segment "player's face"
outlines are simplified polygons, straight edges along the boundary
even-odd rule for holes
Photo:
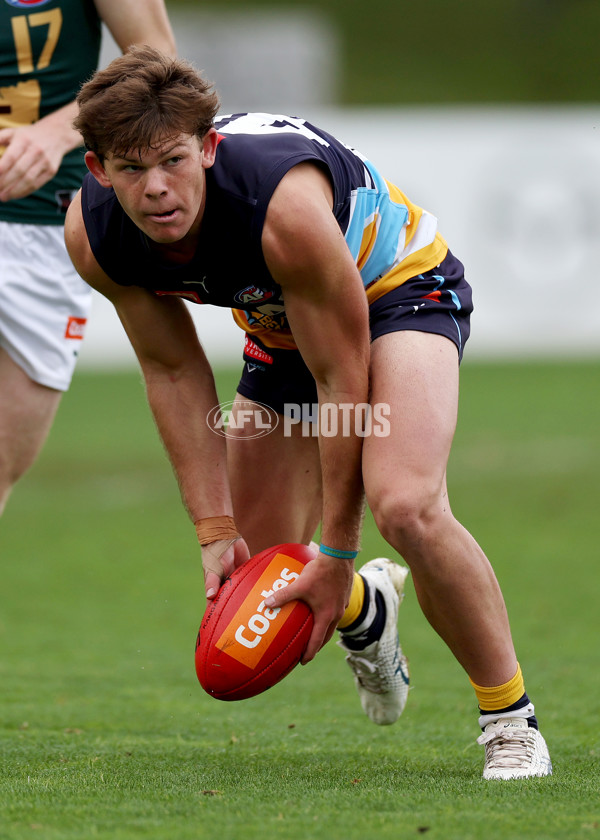
[[[196,136],[184,135],[167,140],[156,148],[140,153],[133,152],[124,157],[108,153],[102,166],[97,159],[87,163],[93,175],[102,183],[102,175],[114,190],[119,202],[128,216],[150,239],[160,244],[171,244],[196,235],[199,229],[205,205],[205,169],[213,165],[216,146],[216,132],[212,129],[202,142]],[[99,164],[103,172],[96,172]]]

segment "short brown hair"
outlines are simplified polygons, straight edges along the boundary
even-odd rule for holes
[[[151,46],[131,46],[127,52],[96,73],[81,89],[78,95],[79,114],[72,125],[81,133],[86,147],[103,159],[108,152],[124,156],[133,150],[147,151],[166,139],[171,139],[183,133],[203,138],[211,127],[219,106],[219,99],[213,88],[188,61],[170,58]]]

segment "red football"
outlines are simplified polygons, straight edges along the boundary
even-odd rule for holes
[[[208,694],[220,700],[241,700],[260,694],[284,678],[299,662],[307,645],[313,626],[313,615],[306,602],[295,600],[278,609],[265,607],[264,600],[273,591],[283,588],[296,579],[315,553],[308,546],[299,544],[282,544],[270,548],[252,557],[224,581],[216,597],[208,606],[202,621],[196,642],[195,665],[199,682]]]

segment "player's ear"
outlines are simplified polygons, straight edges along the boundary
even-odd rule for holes
[[[111,187],[111,183],[107,176],[103,165],[100,159],[95,152],[89,151],[85,153],[85,162],[88,169],[101,186],[108,188]]]
[[[202,146],[203,157],[202,162],[203,168],[211,168],[215,161],[216,152],[219,141],[219,136],[215,128],[211,127],[203,139]]]

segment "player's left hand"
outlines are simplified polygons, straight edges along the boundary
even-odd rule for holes
[[[313,631],[301,662],[306,665],[332,637],[349,601],[354,577],[354,562],[328,557],[319,553],[312,561],[305,566],[298,579],[284,588],[273,593],[265,602],[268,607],[277,608],[292,600],[304,600],[310,607],[314,616]]]
[[[50,131],[45,128],[42,121],[31,125],[0,129],[0,148],[4,146],[4,151],[0,159],[0,201],[7,201],[22,198],[34,192],[50,180],[58,170],[66,150],[63,142]]]
[[[248,548],[242,537],[232,539],[218,540],[201,546],[206,595],[207,600],[214,599],[225,577],[231,575],[233,571],[244,563],[250,556]]]

